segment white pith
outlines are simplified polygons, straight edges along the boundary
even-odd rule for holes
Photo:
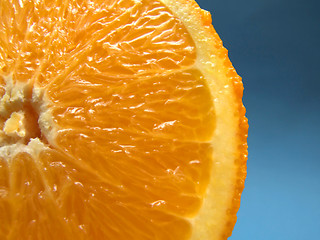
[[[9,160],[19,153],[27,153],[34,157],[38,156],[39,152],[49,148],[48,144],[44,142],[38,137],[30,138],[26,144],[26,139],[29,130],[26,126],[26,121],[29,120],[25,117],[24,104],[27,101],[31,101],[31,105],[39,115],[38,124],[42,134],[47,137],[50,136],[49,131],[51,131],[53,123],[50,111],[48,110],[46,102],[44,99],[43,89],[33,86],[27,82],[14,81],[10,75],[9,76],[3,77],[5,82],[4,88],[5,92],[0,101],[0,116],[5,120],[2,129],[0,129],[0,157],[4,159]],[[31,99],[27,99],[26,93],[31,89],[32,95]]]

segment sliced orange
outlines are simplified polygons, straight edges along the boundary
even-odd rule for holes
[[[229,237],[234,226],[246,175],[247,137],[248,126],[242,101],[242,82],[230,62],[220,39],[211,24],[210,14],[202,9],[192,0],[49,0],[42,1],[23,0],[1,0],[0,5],[0,221],[0,240],[94,240],[104,239],[119,240],[123,239],[154,240],[220,240]]]

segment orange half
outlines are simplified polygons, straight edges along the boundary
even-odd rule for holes
[[[0,239],[9,240],[100,240],[171,240],[213,240],[228,239],[234,226],[246,175],[247,137],[248,126],[242,101],[243,86],[230,61],[220,39],[211,24],[210,14],[202,9],[192,0],[50,0],[43,1],[22,0],[2,0],[0,6],[0,128]]]

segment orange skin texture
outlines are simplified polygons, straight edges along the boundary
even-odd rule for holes
[[[186,4],[190,6],[189,9],[192,9],[193,14],[199,16],[203,26],[205,27],[209,34],[214,36],[215,41],[215,55],[217,55],[223,59],[223,64],[226,68],[223,68],[225,76],[226,76],[230,79],[236,99],[237,109],[238,109],[237,114],[239,119],[238,124],[238,131],[237,136],[239,144],[238,147],[238,155],[234,161],[238,163],[237,178],[236,185],[234,186],[234,190],[232,203],[230,203],[231,207],[227,213],[230,215],[229,220],[225,227],[224,234],[221,239],[226,239],[231,236],[237,219],[236,215],[240,207],[241,195],[244,189],[246,176],[247,176],[247,168],[246,164],[248,157],[248,148],[247,141],[249,124],[248,126],[248,120],[245,116],[246,110],[242,102],[243,92],[244,88],[243,86],[242,79],[237,73],[230,60],[228,56],[228,50],[224,47],[221,39],[214,28],[212,24],[212,19],[210,13],[201,9],[195,1],[189,0],[181,1],[183,0],[177,0],[178,2]]]

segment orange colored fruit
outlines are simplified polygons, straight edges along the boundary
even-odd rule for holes
[[[202,9],[192,0],[47,0],[43,1],[23,0],[1,0],[0,5],[0,221],[0,240],[97,240],[101,239],[176,240],[221,240],[230,236],[235,223],[245,179],[247,150],[246,139],[248,126],[242,101],[242,83],[231,64],[219,38],[212,26],[210,14]]]

